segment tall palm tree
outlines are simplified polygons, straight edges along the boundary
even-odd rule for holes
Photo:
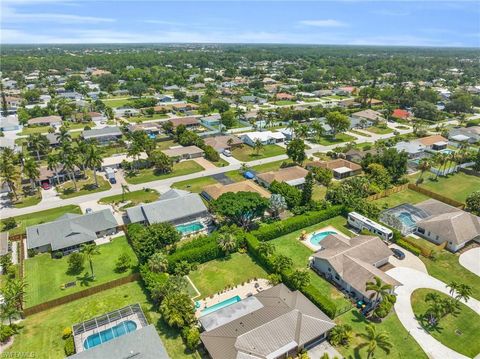
[[[40,174],[38,162],[37,162],[32,158],[28,158],[25,162],[24,168],[24,172],[28,179],[30,180],[32,193],[35,189],[35,184],[37,179],[39,178]]]
[[[83,244],[80,251],[86,257],[89,262],[92,276],[90,277],[94,278],[93,260],[93,256],[98,255],[100,254],[99,250],[95,244]]]
[[[43,135],[38,133],[36,134],[31,134],[27,139],[28,148],[32,149],[36,154],[37,160],[40,161],[40,153],[44,153],[48,150],[49,146],[49,142],[47,138]]]
[[[122,194],[122,202],[125,202],[125,194],[128,192],[130,192],[130,190],[128,186],[129,185],[127,185],[123,183],[121,184]]]
[[[6,287],[6,297],[10,300],[12,300],[15,305],[20,312],[23,312],[24,300],[25,299],[27,283],[22,279],[14,279],[8,281]]]
[[[471,287],[465,284],[460,284],[460,285],[456,290],[457,294],[455,298],[458,300],[463,299],[466,303],[470,299],[472,291]]]
[[[13,195],[15,199],[18,199],[17,190],[17,184],[20,178],[20,174],[17,167],[14,163],[13,158],[14,158],[14,154],[13,150],[7,148],[2,151],[0,162],[0,177],[2,180],[2,184],[5,184],[9,189]]]
[[[254,141],[253,148],[254,150],[257,156],[258,156],[261,150],[263,150],[264,146],[264,145],[260,139],[258,138]]]
[[[431,167],[431,163],[428,159],[424,158],[425,159],[420,160],[418,168],[419,168],[421,172],[419,177],[416,182],[419,184],[425,172],[428,171]]]
[[[259,253],[267,257],[274,254],[276,249],[274,244],[270,242],[262,241],[264,242],[260,242],[258,248],[258,253]]]
[[[56,184],[59,184],[58,167],[60,160],[58,154],[54,153],[50,153],[47,157],[47,169],[54,172],[55,176],[55,180]]]
[[[97,169],[101,167],[102,163],[102,158],[98,149],[95,144],[89,144],[87,148],[86,155],[86,166],[93,170],[94,178],[95,182],[95,186],[98,187],[97,170]]]
[[[236,249],[237,245],[237,243],[235,237],[232,233],[222,233],[218,236],[218,240],[217,240],[219,248],[228,255],[228,254],[232,252]]]
[[[68,173],[71,180],[73,181],[75,192],[78,190],[75,175],[76,168],[78,161],[76,154],[73,150],[71,150],[64,154],[63,162],[64,166],[64,168],[67,172]]]
[[[385,353],[389,353],[392,346],[393,346],[389,339],[388,333],[384,332],[378,332],[376,327],[372,322],[365,327],[366,333],[361,333],[357,335],[366,341],[362,346],[367,346],[367,359],[370,359],[374,354],[377,349],[378,348],[382,349]]]
[[[370,298],[375,300],[373,301],[378,305],[382,299],[385,295],[389,294],[392,288],[392,285],[385,283],[378,277],[374,277],[374,280],[366,283],[366,291],[371,291],[373,292],[370,297]]]
[[[453,281],[451,281],[447,286],[448,289],[449,287],[449,292],[451,296],[454,296],[455,292],[460,288],[460,283]]]
[[[57,133],[56,137],[58,141],[62,146],[66,143],[71,142],[72,139],[67,127],[63,126],[61,126],[58,133]]]

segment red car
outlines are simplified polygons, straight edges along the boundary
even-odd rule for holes
[[[49,190],[51,187],[51,185],[47,182],[43,182],[45,183],[42,183],[41,187],[45,190]]]

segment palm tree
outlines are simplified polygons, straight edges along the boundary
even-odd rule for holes
[[[258,246],[258,253],[267,257],[274,254],[276,250],[276,248],[274,244],[270,242],[267,242],[263,241],[265,242],[260,242]]]
[[[9,189],[12,193],[15,199],[19,199],[16,191],[17,187],[16,183],[20,180],[20,175],[17,167],[13,161],[14,155],[13,150],[7,148],[2,151],[2,154],[0,160],[0,176],[2,179],[2,184],[6,184]]]
[[[168,262],[167,258],[163,253],[159,252],[155,252],[149,259],[148,262],[148,266],[151,271],[157,273],[165,272],[167,270],[168,266]]]
[[[463,299],[466,303],[470,299],[472,292],[472,291],[471,287],[465,284],[460,284],[460,285],[456,290],[457,294],[455,298],[458,300]]]
[[[221,233],[218,237],[217,242],[220,249],[227,254],[227,255],[235,250],[237,246],[236,240],[235,236],[231,233]]]
[[[253,147],[254,150],[257,156],[258,156],[260,151],[263,150],[264,146],[264,144],[262,142],[258,137],[254,142]]]
[[[40,153],[42,153],[46,152],[49,147],[49,142],[45,135],[39,134],[31,134],[28,138],[27,140],[28,146],[31,150],[35,151],[37,158],[38,161],[40,161]]]
[[[24,299],[25,299],[27,283],[22,279],[14,279],[8,281],[6,287],[5,293],[7,298],[13,302],[17,309],[21,312],[23,312]]]
[[[276,255],[273,261],[273,266],[272,264],[275,273],[280,273],[285,270],[291,268],[293,265],[293,261],[291,258],[284,255]]]
[[[451,296],[454,296],[455,292],[460,288],[460,284],[454,281],[451,281],[447,286],[448,289],[449,287],[449,292]]]
[[[310,127],[314,135],[317,140],[317,142],[319,138],[323,136],[325,131],[323,125],[319,121],[315,121],[313,122],[312,122]]]
[[[346,324],[342,325],[338,325],[336,326],[330,331],[329,336],[329,340],[332,345],[336,346],[340,345],[347,346],[349,342],[352,338],[352,328],[349,324]]]
[[[93,170],[94,178],[95,182],[95,186],[98,187],[97,170],[97,169],[101,167],[102,163],[102,158],[99,151],[95,144],[91,144],[87,147],[86,158],[86,166]]]
[[[76,154],[71,150],[64,154],[63,162],[64,160],[64,168],[69,174],[70,179],[73,181],[75,192],[78,190],[75,175],[76,166],[78,161]]]
[[[62,146],[67,143],[70,142],[71,142],[71,136],[69,132],[68,133],[68,128],[64,126],[61,126],[56,136],[57,140],[60,144]]]
[[[384,332],[378,332],[376,327],[372,322],[365,327],[366,333],[361,333],[357,335],[366,341],[362,346],[367,346],[367,359],[371,358],[374,354],[377,349],[378,348],[382,349],[385,353],[389,354],[390,350],[393,345],[389,340],[388,334]]]
[[[425,171],[427,171],[431,168],[431,164],[429,160],[427,159],[424,159],[420,160],[418,168],[419,168],[421,172],[419,177],[416,182],[417,182],[417,184],[421,183],[421,180],[423,176]]]
[[[24,168],[24,170],[25,174],[30,181],[31,185],[31,187],[32,193],[35,189],[35,183],[36,181],[39,177],[40,173],[39,169],[38,164],[39,163],[32,159],[34,158],[28,158],[25,163]]]
[[[91,271],[91,277],[94,278],[93,260],[93,256],[96,255],[100,254],[99,250],[95,244],[83,244],[80,251],[86,257],[89,262]]]
[[[2,322],[6,319],[8,319],[10,327],[12,324],[12,319],[17,316],[19,312],[14,302],[6,299],[4,297],[3,303],[0,304],[0,323],[4,323]]]
[[[307,137],[309,132],[309,127],[307,125],[301,124],[303,125],[299,125],[297,130],[297,134],[299,138],[303,139]]]
[[[130,190],[127,184],[122,183],[121,185],[122,193],[122,202],[125,202],[125,196],[127,192],[130,192]]]
[[[366,283],[366,291],[371,291],[373,292],[370,296],[371,299],[374,299],[374,302],[378,305],[382,299],[385,295],[389,294],[392,288],[392,285],[385,283],[383,283],[381,279],[378,277],[374,277],[374,281]]]
[[[59,184],[58,169],[59,162],[59,158],[58,154],[53,153],[49,153],[47,157],[47,169],[54,172],[55,176],[55,180],[56,184]]]

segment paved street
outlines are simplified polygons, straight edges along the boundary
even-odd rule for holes
[[[480,276],[480,247],[476,247],[469,250],[461,254],[459,258],[459,263],[464,267],[470,271],[478,276]]]

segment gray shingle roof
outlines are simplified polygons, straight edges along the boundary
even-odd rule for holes
[[[100,137],[107,136],[119,136],[123,135],[119,127],[115,126],[110,126],[112,127],[105,127],[100,129],[96,129],[88,130],[83,131],[82,137],[85,139]]]
[[[56,250],[92,241],[97,238],[95,233],[101,231],[116,228],[118,224],[110,210],[107,209],[83,215],[67,214],[52,222],[33,226],[27,228],[27,248],[35,248],[51,244],[52,250]]]
[[[169,359],[167,352],[153,324],[145,327],[104,343],[100,345],[74,355],[68,358],[77,359],[124,359],[128,358],[143,359]]]
[[[213,359],[258,358],[275,357],[290,349],[297,348],[329,331],[336,325],[319,309],[302,294],[298,291],[292,292],[283,283],[255,295],[256,299],[261,303],[262,307],[239,317],[232,318],[230,322],[205,332],[201,334],[201,338],[208,351]],[[229,306],[223,310],[228,311]]]
[[[134,223],[146,221],[150,224],[164,222],[175,222],[188,217],[203,216],[208,213],[207,209],[201,198],[198,194],[185,191],[177,190],[172,189],[163,194],[158,201],[141,205],[127,209],[127,214],[131,223]]]

